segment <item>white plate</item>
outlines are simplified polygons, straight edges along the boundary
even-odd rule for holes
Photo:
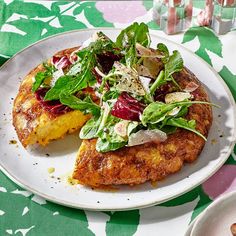
[[[223,236],[228,236],[232,235],[231,232],[230,228],[233,223],[236,223],[236,192],[231,192],[225,195],[224,195],[215,201],[207,207],[204,211],[197,219],[194,224],[190,235],[193,236],[200,236],[205,235],[210,236],[214,236],[218,235]]]
[[[93,34],[95,30],[91,30],[81,30],[60,34],[41,41],[25,49],[16,55],[5,64],[0,70],[0,78],[1,82],[0,93],[1,106],[0,117],[1,124],[0,135],[0,165],[2,170],[8,177],[21,186],[41,196],[50,201],[71,207],[95,210],[121,210],[138,208],[142,208],[166,201],[178,196],[192,189],[204,181],[217,171],[224,163],[232,150],[235,137],[235,117],[234,102],[231,93],[223,81],[212,68],[197,56],[182,46],[162,38],[152,35],[152,45],[155,47],[158,42],[163,42],[172,50],[179,50],[184,58],[185,64],[189,69],[193,71],[206,87],[210,96],[211,101],[221,106],[221,109],[214,109],[214,121],[206,144],[203,151],[197,161],[193,164],[187,165],[178,173],[159,183],[157,188],[152,187],[149,183],[135,187],[123,187],[118,191],[114,192],[94,191],[89,188],[81,186],[71,186],[67,184],[63,177],[67,176],[72,170],[75,162],[76,153],[79,146],[78,134],[68,136],[63,140],[52,142],[46,149],[40,148],[36,150],[25,150],[18,141],[18,145],[9,144],[9,140],[17,139],[11,120],[12,99],[16,96],[20,82],[29,71],[37,65],[51,56],[57,51],[67,48],[79,45]],[[114,40],[120,30],[103,28],[96,30],[101,30]],[[50,166],[56,168],[53,176],[62,178],[61,183],[55,178],[51,178],[47,171]],[[45,156],[46,153],[50,153],[50,157]],[[218,137],[223,134],[223,138]]]

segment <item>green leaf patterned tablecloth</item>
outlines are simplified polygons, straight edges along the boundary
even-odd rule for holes
[[[187,228],[188,224],[216,198],[222,194],[236,189],[236,147],[226,163],[214,176],[197,188],[175,199],[157,206],[145,209],[122,212],[94,212],[72,209],[51,203],[20,188],[0,172],[0,235],[21,235],[25,236],[38,235],[105,235],[109,236],[116,235],[128,236],[135,235],[183,235]],[[183,34],[172,36],[166,36],[152,20],[152,1],[128,1],[72,2],[60,1],[56,2],[42,1],[18,1],[6,0],[0,2],[0,64],[2,64],[16,53],[25,47],[43,38],[62,32],[77,29],[101,27],[124,27],[135,21],[147,23],[154,34],[160,35],[174,41],[181,43],[201,57],[215,68],[228,85],[236,100],[236,68],[235,64],[236,54],[236,30],[218,38],[210,29],[197,27],[191,28]]]

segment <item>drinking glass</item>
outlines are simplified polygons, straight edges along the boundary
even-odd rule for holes
[[[236,28],[236,0],[154,0],[153,11],[153,17],[156,22],[165,33],[170,34],[174,34],[185,30],[191,26],[206,26],[211,27],[219,34],[223,34],[235,28]]]

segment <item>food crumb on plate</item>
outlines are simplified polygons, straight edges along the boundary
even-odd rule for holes
[[[55,168],[54,167],[50,167],[49,169],[48,167],[48,173],[51,174],[54,172],[55,172]]]
[[[211,143],[212,145],[217,143],[217,140],[215,138],[211,140]]]
[[[17,141],[13,139],[9,141],[9,144],[17,144]]]
[[[70,185],[75,185],[79,184],[79,181],[72,178],[72,176],[68,176],[67,181]]]
[[[156,188],[158,186],[158,182],[156,181],[152,181],[151,184],[153,188]]]

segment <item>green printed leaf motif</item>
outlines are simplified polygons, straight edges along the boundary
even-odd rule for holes
[[[224,80],[230,89],[235,100],[236,102],[236,75],[232,74],[229,69],[228,69],[225,65],[219,73],[220,75]]]
[[[156,30],[160,30],[160,26],[153,20],[147,23],[147,24],[149,28],[149,29]]]
[[[137,227],[139,223],[139,212],[138,210],[134,210],[132,211],[128,211],[114,212],[113,214],[109,213],[106,213],[110,215],[110,219],[107,223],[106,228],[106,235],[109,236],[117,235],[118,236],[128,236],[135,235],[133,234],[137,231]]]
[[[7,235],[6,230],[11,230],[14,232],[19,229],[25,229],[34,226],[27,234],[27,236],[34,235],[56,235],[60,236],[65,235],[78,235],[78,231],[81,235],[90,236],[95,235],[88,228],[88,224],[86,216],[84,212],[85,211],[68,208],[51,203],[48,202],[47,204],[41,205],[30,200],[32,196],[26,197],[18,194],[10,193],[18,188],[20,191],[24,190],[19,188],[18,186],[11,182],[0,172],[1,186],[4,186],[7,192],[0,191],[0,208],[5,214],[0,217],[0,235]],[[30,209],[26,214],[22,216],[23,210],[26,206]]]
[[[172,207],[182,205],[192,201],[198,198],[199,198],[199,200],[196,206],[193,210],[191,218],[191,222],[192,221],[209,205],[212,201],[204,192],[201,186],[199,186],[189,192],[184,194],[181,196],[167,202],[160,204],[160,206]]]
[[[96,2],[85,2],[87,3],[83,3],[82,5],[84,9],[84,14],[87,19],[89,23],[96,27],[102,26],[107,27],[112,27],[113,25],[113,24],[108,22],[104,20],[103,15],[100,11],[98,11],[95,7]]]
[[[144,0],[143,3],[143,4],[146,9],[146,10],[150,10],[153,6],[153,1],[148,1]]]
[[[213,31],[208,28],[204,27],[192,27],[194,28],[190,28],[185,32],[184,37],[182,43],[185,43],[193,40],[197,37],[200,43],[200,45],[199,49],[195,52],[198,56],[202,57],[205,61],[212,65],[210,57],[208,55],[206,50],[208,50],[216,54],[221,57],[222,57],[222,44],[218,37],[215,35]]]
[[[236,165],[235,156],[236,158],[236,145],[235,145],[232,153],[228,159],[225,164]]]
[[[0,56],[0,66],[4,63],[9,59],[8,57]]]
[[[103,17],[103,14],[95,8],[95,2],[85,2],[81,3],[75,2],[54,2],[50,8],[47,7],[42,4],[29,2],[18,1],[14,1],[8,4],[2,1],[0,4],[0,28],[7,24],[16,27],[16,30],[22,31],[21,33],[16,31],[14,32],[0,32],[0,54],[11,56],[25,47],[43,38],[59,33],[71,30],[82,29],[93,26],[96,27],[103,26],[112,27],[113,24],[106,22]],[[86,18],[89,23],[88,25],[84,22],[78,20],[76,16],[83,11]],[[9,21],[11,16],[18,14],[19,16]],[[74,9],[71,13],[72,8]]]
[[[194,209],[191,217],[191,221],[192,221],[207,207],[208,207],[209,204],[213,202],[212,201],[206,193],[205,194],[201,186],[199,188],[199,197],[200,199],[197,205]]]
[[[198,187],[194,189],[189,192],[182,195],[174,199],[161,204],[159,206],[173,207],[174,206],[182,205],[186,203],[191,202],[196,199],[199,195],[200,189],[200,187]]]

